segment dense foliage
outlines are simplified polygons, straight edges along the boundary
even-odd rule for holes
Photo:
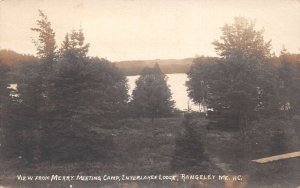
[[[3,145],[5,145],[6,140],[5,129],[8,119],[7,117],[9,113],[8,111],[9,99],[9,95],[10,91],[8,87],[9,87],[8,82],[8,76],[9,68],[0,61],[0,153],[3,153]],[[1,154],[0,159],[2,156]]]
[[[136,87],[133,92],[132,95],[131,107],[133,111],[133,114],[139,117],[150,117],[152,120],[157,117],[161,117],[170,115],[173,110],[174,106],[174,102],[171,98],[171,93],[169,88],[167,84],[167,79],[166,75],[162,73],[158,65],[157,64],[152,68],[145,67],[139,79],[136,82]]]
[[[279,63],[277,64],[279,83],[279,90],[280,106],[282,111],[293,113],[299,113],[300,107],[300,55],[298,54],[291,54],[285,49],[283,49],[278,59]]]
[[[49,21],[47,16],[40,10],[39,9],[39,13],[40,19],[36,21],[37,27],[35,28],[31,28],[31,30],[37,32],[39,35],[38,40],[34,40],[34,42],[37,48],[37,54],[41,61],[46,64],[50,64],[57,60],[57,56],[56,47],[57,49],[55,38],[55,33],[52,28],[51,26],[51,22]]]
[[[175,142],[175,147],[174,154],[172,159],[171,164],[172,167],[175,172],[181,172],[179,171],[185,172],[186,169],[193,168],[202,167],[201,171],[208,170],[203,168],[207,167],[202,163],[208,161],[207,155],[205,154],[205,150],[202,142],[203,142],[201,138],[201,134],[199,134],[199,130],[194,129],[200,126],[196,126],[196,122],[193,122],[191,117],[188,117],[188,113],[182,123],[183,128],[184,126],[184,131],[182,135],[178,136],[178,137]]]
[[[40,20],[37,21],[37,28],[31,29],[39,34],[37,42],[37,53],[39,58],[39,62],[33,62],[23,63],[17,70],[17,76],[16,80],[17,88],[15,97],[10,96],[13,99],[9,108],[4,108],[10,111],[7,123],[3,126],[3,133],[5,142],[4,146],[7,156],[21,159],[28,164],[41,161],[60,162],[64,161],[69,162],[75,161],[111,159],[111,154],[113,150],[113,145],[111,136],[103,132],[97,132],[92,128],[99,127],[107,127],[106,122],[118,119],[128,100],[126,79],[113,64],[104,59],[94,58],[87,56],[89,45],[85,43],[84,35],[81,29],[66,35],[66,37],[59,51],[56,48],[55,35],[48,20],[46,15],[40,11]],[[8,88],[4,83],[2,88]]]
[[[232,25],[225,25],[222,29],[222,35],[219,40],[214,42],[216,51],[221,57],[217,59],[207,58],[198,63],[196,58],[188,75],[189,79],[187,83],[189,96],[197,103],[203,103],[213,110],[213,113],[230,121],[231,125],[240,126],[241,131],[243,131],[248,122],[259,115],[263,114],[268,115],[274,115],[279,111],[278,94],[278,77],[276,69],[271,60],[270,45],[270,41],[266,42],[263,37],[263,31],[256,31],[254,23],[242,17],[237,17]]]
[[[112,159],[114,146],[112,135],[105,131],[113,121],[131,112],[131,116],[141,118],[151,118],[153,123],[154,118],[170,116],[174,111],[174,105],[168,85],[166,76],[157,64],[153,68],[146,67],[142,71],[132,95],[132,100],[128,103],[127,85],[125,76],[111,63],[104,59],[88,56],[89,44],[85,42],[85,38],[82,29],[74,30],[66,36],[59,49],[56,47],[55,34],[46,15],[40,11],[40,18],[37,22],[37,27],[32,30],[38,33],[37,48],[37,57],[25,55],[19,55],[11,51],[5,50],[0,50],[0,127],[1,153],[13,159],[20,159],[28,164],[44,161],[57,162],[70,162],[75,161]],[[216,115],[214,119],[240,128],[243,133],[247,127],[248,122],[261,116],[273,116],[299,113],[300,101],[300,54],[289,54],[285,49],[278,58],[270,53],[270,43],[264,40],[262,31],[256,31],[253,23],[243,18],[236,18],[232,25],[225,25],[222,29],[222,35],[219,40],[214,42],[216,50],[220,57],[203,57],[195,58],[188,75],[189,79],[187,83],[189,97],[195,102],[208,107]],[[173,162],[174,169],[179,169],[183,166],[200,165],[206,158],[200,137],[192,127],[197,126],[189,122],[183,122],[184,132],[181,138],[177,139]],[[164,65],[166,70],[179,71],[176,67],[169,65]],[[274,138],[275,143],[280,142],[282,136],[280,132]],[[13,90],[9,88],[9,83],[17,83],[17,89]],[[6,66],[15,65],[22,62],[20,66]],[[184,70],[189,69],[184,65]]]

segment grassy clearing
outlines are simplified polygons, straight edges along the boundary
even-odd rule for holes
[[[183,166],[180,170],[176,171],[172,168],[172,162],[176,145],[176,140],[182,138],[186,135],[183,123],[183,118],[177,117],[156,119],[153,124],[150,119],[127,119],[119,121],[109,128],[100,128],[95,126],[93,130],[102,134],[111,135],[114,144],[110,147],[115,151],[115,157],[108,161],[76,163],[53,164],[45,163],[22,167],[17,160],[11,160],[1,164],[1,174],[7,177],[13,177],[18,174],[37,175],[65,174],[75,175],[79,174],[86,175],[102,175],[106,174],[115,175],[119,175],[123,174],[132,175],[166,174],[167,175],[184,173],[195,174],[210,174],[243,175],[244,179],[239,185],[232,184],[231,186],[264,187],[294,187],[300,184],[299,158],[285,160],[264,164],[255,164],[250,160],[269,156],[285,152],[290,152],[300,150],[299,143],[299,130],[300,118],[296,116],[288,119],[267,119],[256,122],[247,130],[247,138],[244,140],[238,132],[223,131],[217,130],[207,130],[208,121],[203,118],[195,118],[191,119],[193,131],[198,135],[202,142],[208,160],[200,163],[195,166]],[[76,182],[76,187],[186,187],[224,187],[225,183],[228,187],[231,182],[211,182],[200,181],[180,182],[152,181],[150,182],[134,182],[114,183],[100,182],[80,183]],[[13,179],[5,181],[8,184],[13,184],[17,187],[65,187],[66,183],[50,183],[49,185],[39,183],[33,184],[19,183]]]
[[[170,118],[163,118],[157,119],[152,123],[150,119],[127,119],[119,121],[109,128],[93,127],[93,131],[97,132],[100,134],[111,135],[113,142],[111,149],[115,151],[115,156],[110,161],[98,162],[71,163],[57,164],[44,163],[27,166],[19,166],[20,164],[16,159],[5,163],[1,173],[7,177],[14,177],[18,174],[33,175],[48,175],[55,174],[64,175],[68,174],[75,175],[79,174],[86,175],[103,175],[107,174],[114,175],[147,175],[154,174],[171,175],[175,173],[172,169],[171,162],[174,155],[174,150],[176,146],[176,139],[184,135],[184,128],[182,124],[183,118],[179,117],[174,117]],[[155,181],[153,182],[135,182],[118,184],[116,183],[109,183],[110,187],[130,187],[134,186],[143,187],[165,187],[202,186],[208,184],[202,181],[185,183],[183,182]],[[107,183],[99,182],[95,183],[76,183],[77,187],[101,186],[108,185]],[[38,187],[44,185],[40,183],[32,184],[16,182],[14,178],[13,184],[18,187],[20,186],[29,187],[35,186]],[[195,166],[191,168],[183,170],[188,172],[203,173],[198,170],[204,168]],[[63,186],[63,183],[52,183],[48,186],[58,187]],[[206,168],[210,167],[210,163],[206,161]],[[12,184],[12,181],[7,182]]]
[[[253,123],[248,127],[246,140],[244,140],[238,132],[214,131],[209,131],[206,135],[206,142],[205,144],[212,159],[222,166],[225,172],[233,174],[243,174],[247,179],[248,187],[295,187],[300,185],[300,168],[300,159],[298,158],[279,161],[263,164],[258,164],[250,161],[252,160],[288,152],[299,151],[300,149],[300,144],[299,129],[300,119],[297,115],[288,119],[282,119],[274,118],[261,120]]]

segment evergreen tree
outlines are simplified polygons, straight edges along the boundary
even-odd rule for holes
[[[60,57],[62,61],[66,61],[70,62],[71,61],[74,63],[81,61],[83,61],[87,56],[90,44],[89,43],[85,44],[85,38],[81,28],[80,30],[78,31],[73,30],[71,34],[66,34],[65,36],[65,40],[64,40],[60,49]]]
[[[60,161],[69,162],[87,160],[101,160],[105,158],[110,159],[113,148],[112,140],[110,135],[93,131],[93,126],[103,126],[105,119],[112,120],[119,116],[128,99],[126,79],[115,67],[115,66],[106,60],[97,58],[91,58],[87,56],[89,44],[85,43],[82,31],[73,31],[69,38],[68,34],[60,50],[60,58],[56,60],[54,33],[46,16],[40,11],[41,20],[38,20],[38,27],[32,30],[39,32],[39,43],[38,47],[39,63],[29,63],[23,64],[18,73],[17,83],[18,85],[17,97],[13,102],[10,109],[9,124],[6,139],[10,148],[12,148],[11,157],[18,157],[30,164],[34,162],[46,161],[55,162]]]
[[[185,118],[182,124],[183,124],[184,128],[184,133],[176,138],[174,155],[173,156],[171,163],[172,168],[176,172],[184,171],[187,169],[195,168],[198,169],[207,170],[203,164],[204,161],[208,161],[207,157],[205,154],[205,152],[199,132],[195,130],[196,126],[195,125],[196,122],[192,122],[190,118],[191,117],[185,117]]]
[[[55,89],[51,97],[53,100],[53,108],[51,112],[52,118],[47,137],[49,155],[50,159],[61,161],[96,160],[100,160],[108,156],[113,149],[113,144],[109,135],[103,134],[95,134],[92,130],[93,127],[106,126],[107,121],[118,118],[122,108],[126,103],[128,98],[127,93],[126,79],[112,64],[107,61],[96,58],[87,59],[83,62],[78,62],[74,65],[73,61],[60,63],[55,77],[54,84]],[[57,139],[57,137],[62,138],[64,139]],[[108,149],[109,145],[112,148]]]
[[[152,68],[145,67],[141,75],[136,82],[136,87],[132,94],[132,99],[131,104],[133,111],[134,115],[141,117],[150,117],[153,121],[155,117],[160,117],[167,116],[171,114],[174,108],[174,102],[171,98],[171,93],[169,88],[167,84],[167,79],[166,75],[162,73],[158,65],[157,64]]]
[[[40,20],[37,20],[37,27],[35,28],[31,28],[31,30],[39,33],[39,35],[38,40],[34,41],[35,44],[37,48],[37,52],[38,56],[41,60],[43,62],[46,64],[50,65],[57,60],[57,56],[56,47],[57,49],[55,38],[55,34],[51,26],[51,22],[50,22],[45,14],[40,10],[39,11]]]
[[[49,96],[51,100],[52,107],[50,112],[51,116],[50,125],[48,128],[48,133],[45,138],[48,140],[47,151],[49,151],[47,155],[51,160],[58,161],[66,160],[64,161],[92,160],[101,159],[107,157],[111,150],[105,151],[108,146],[114,146],[111,142],[111,138],[104,134],[98,136],[90,129],[95,126],[103,126],[105,121],[115,119],[120,115],[121,110],[125,105],[128,99],[127,92],[126,78],[109,62],[103,59],[87,57],[88,49],[89,45],[85,43],[82,31],[77,32],[73,31],[70,37],[67,34],[60,51],[60,60],[56,67],[56,70],[52,80],[53,84],[53,89]],[[87,151],[83,153],[77,151]],[[63,139],[56,139],[58,137]]]
[[[39,63],[27,63],[23,65],[18,75],[17,83],[18,85],[18,94],[20,99],[15,115],[14,120],[12,121],[15,127],[19,127],[23,132],[21,139],[23,144],[23,158],[30,162],[41,160],[48,156],[47,151],[48,152],[47,148],[48,140],[45,139],[49,131],[50,112],[53,105],[50,96],[53,91],[53,86],[52,79],[54,78],[55,70],[55,65],[58,60],[57,48],[55,38],[55,34],[52,28],[51,23],[46,15],[40,10],[39,11],[40,19],[36,21],[37,27],[31,28],[31,30],[39,34],[38,39],[34,41],[37,49],[37,56],[39,59]]]

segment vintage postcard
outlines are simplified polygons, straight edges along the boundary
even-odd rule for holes
[[[300,1],[294,0],[73,0],[0,0],[0,188],[130,188],[195,188],[300,188],[300,21]]]

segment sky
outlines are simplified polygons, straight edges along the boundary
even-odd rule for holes
[[[32,41],[38,35],[29,29],[35,27],[38,16],[38,9],[42,10],[48,17],[56,34],[56,40],[59,47],[64,38],[65,34],[81,27],[90,46],[89,55],[106,58],[111,61],[161,59],[178,59],[203,55],[208,56],[217,56],[212,42],[221,36],[221,28],[225,23],[232,24],[234,16],[242,16],[255,21],[257,30],[265,28],[264,39],[272,41],[273,50],[277,55],[284,46],[292,53],[300,53],[300,2],[296,0],[50,0],[0,0],[0,49],[10,49],[20,53],[31,54],[36,54],[36,49]]]

